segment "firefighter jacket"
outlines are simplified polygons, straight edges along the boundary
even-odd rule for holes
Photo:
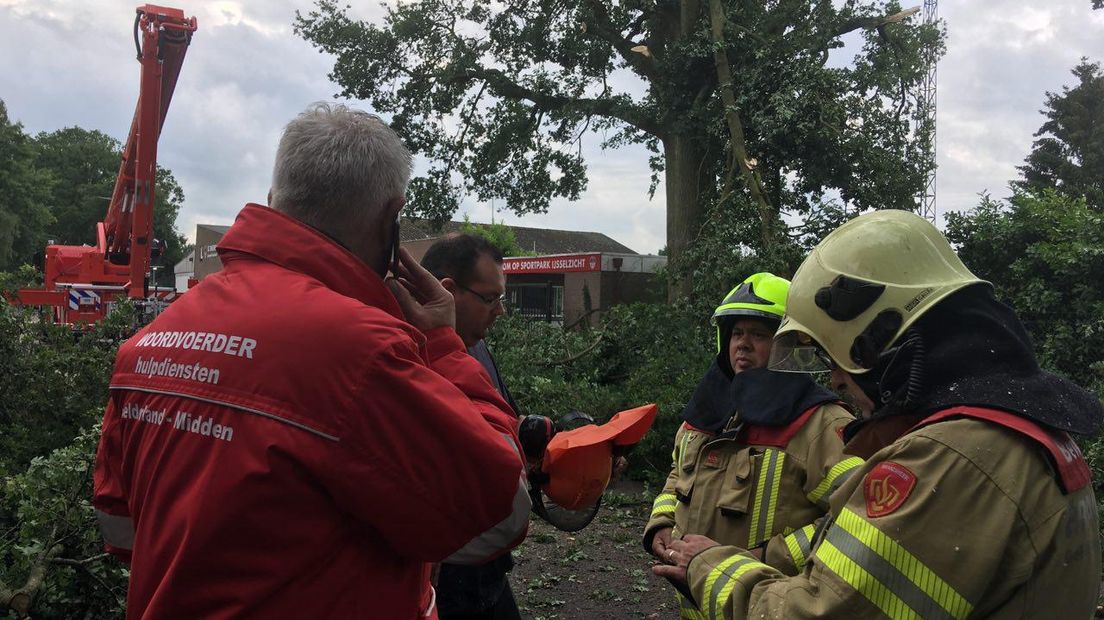
[[[673,467],[662,492],[656,498],[646,530],[646,547],[650,552],[652,535],[659,529],[673,526],[675,535],[700,534],[721,542],[747,548],[761,546],[777,534],[785,534],[785,553],[777,559],[795,575],[808,553],[810,525],[827,511],[829,495],[863,463],[861,459],[845,455],[838,430],[853,419],[840,405],[826,404],[809,409],[788,427],[744,427],[716,435],[702,431],[684,423],[676,435]]]
[[[843,454],[842,429],[854,419],[848,411],[833,401],[835,397],[803,375],[774,373],[762,369],[739,372],[734,380],[757,388],[752,398],[713,399],[714,407],[734,406],[739,410],[714,432],[684,423],[676,434],[672,468],[662,492],[655,499],[642,544],[650,554],[653,537],[661,528],[674,527],[673,535],[701,534],[724,544],[750,548],[767,544],[768,560],[787,574],[798,574],[808,555],[815,521],[827,512],[829,496],[863,463],[861,459]],[[784,425],[771,426],[741,422],[745,418],[768,421],[752,412],[754,404],[763,409],[765,403],[786,405],[768,418],[788,420]],[[693,604],[683,598],[679,601],[683,618],[701,617]],[[711,380],[707,374],[687,409],[701,402],[702,387]],[[686,415],[707,426],[710,422],[688,410]]]
[[[524,537],[530,505],[511,412],[451,327],[421,332],[409,324],[381,279],[348,251],[316,231],[269,208],[247,204],[218,247],[224,270],[205,279],[121,347],[115,364],[96,462],[93,501],[108,550],[131,562],[127,618],[436,618],[428,564],[442,560],[480,562],[507,551]]]
[[[1097,513],[1087,465],[1070,436],[1005,411],[958,406],[929,416],[918,426],[872,456],[832,497],[830,516],[815,537],[813,553],[800,575],[792,578],[733,547],[715,547],[698,554],[690,561],[687,578],[692,595],[708,618],[765,618],[795,620],[810,618],[913,618],[936,619],[987,618],[1090,618],[1095,607],[1101,566]]]

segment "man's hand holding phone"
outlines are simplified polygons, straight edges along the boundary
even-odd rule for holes
[[[407,321],[423,332],[439,327],[446,326],[455,328],[455,303],[451,293],[442,286],[438,280],[415,260],[405,248],[399,248],[398,273],[394,273],[387,280],[387,284],[403,311]]]

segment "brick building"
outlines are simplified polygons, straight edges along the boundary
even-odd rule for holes
[[[583,320],[594,321],[602,311],[614,305],[639,301],[658,302],[665,299],[665,289],[657,276],[657,271],[666,264],[666,257],[640,254],[602,233],[510,226],[520,247],[535,256],[507,257],[504,262],[510,311],[534,319],[573,325]],[[229,226],[197,225],[194,253],[176,266],[178,284],[190,275],[198,281],[222,268],[215,247]],[[441,237],[461,232],[462,222],[448,222],[437,231],[424,221],[404,218],[399,229],[403,246],[419,260],[431,244]]]

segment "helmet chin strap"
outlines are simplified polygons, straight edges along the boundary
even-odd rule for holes
[[[907,412],[918,404],[924,387],[924,374],[926,358],[923,337],[917,328],[909,328],[898,345],[889,348],[880,354],[873,369],[867,373],[850,375],[854,381],[875,406],[875,415]]]

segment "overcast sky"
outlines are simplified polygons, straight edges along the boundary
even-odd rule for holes
[[[159,163],[172,170],[187,195],[177,226],[191,239],[197,223],[229,224],[244,203],[265,201],[274,151],[282,126],[311,102],[333,99],[339,89],[326,78],[333,62],[291,32],[295,9],[310,10],[311,0],[165,1],[197,17],[200,28],[189,50],[159,146]],[[1091,11],[1091,0],[1023,0],[943,1],[939,10],[948,30],[947,51],[938,68],[938,211],[969,209],[983,190],[1003,198],[1041,123],[1044,93],[1072,83],[1070,71],[1082,56],[1104,62],[1104,11]],[[10,117],[32,133],[74,126],[99,130],[124,141],[136,101],[138,73],[131,33],[136,2],[115,0],[0,0],[0,98],[6,102]],[[655,252],[665,244],[664,190],[649,201],[647,154],[641,147],[599,153],[596,137],[590,140],[589,189],[578,203],[556,202],[546,215],[520,217],[499,211],[495,220],[519,225],[603,232],[639,252]],[[491,221],[491,206],[469,202],[464,208],[474,222]],[[374,3],[359,3],[358,16],[370,17],[383,13]]]

